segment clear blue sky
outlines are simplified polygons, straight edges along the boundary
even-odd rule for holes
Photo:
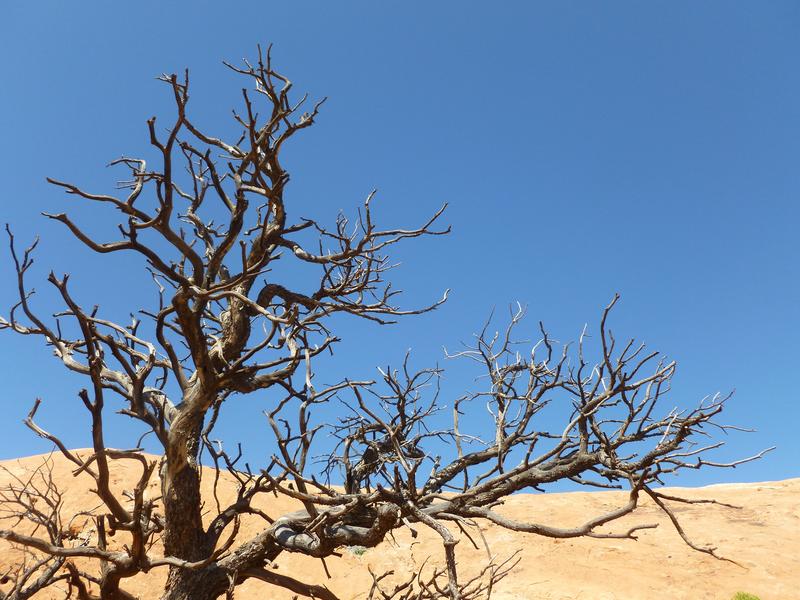
[[[106,315],[122,318],[150,295],[148,279],[125,271],[138,263],[133,257],[99,261],[38,212],[68,209],[111,237],[113,222],[92,214],[43,182],[46,175],[67,179],[97,191],[109,191],[117,175],[102,166],[115,157],[146,151],[146,117],[172,115],[167,90],[154,76],[190,67],[193,77],[193,114],[210,129],[225,130],[241,84],[219,62],[253,55],[257,42],[274,42],[274,59],[300,90],[329,98],[318,125],[296,140],[286,158],[293,177],[288,194],[291,214],[323,216],[354,208],[374,186],[379,189],[381,219],[388,224],[415,224],[446,200],[453,235],[400,248],[397,281],[410,305],[430,300],[450,286],[453,298],[439,311],[386,330],[353,323],[337,356],[323,367],[323,377],[369,377],[375,364],[396,363],[410,347],[419,366],[441,361],[442,346],[455,347],[480,326],[490,310],[518,300],[529,307],[531,329],[542,319],[559,340],[575,339],[585,323],[596,329],[601,309],[618,290],[623,297],[611,324],[620,337],[637,336],[680,362],[673,397],[664,406],[693,404],[706,394],[737,389],[725,420],[759,429],[756,434],[731,436],[722,458],[735,458],[776,443],[779,449],[762,461],[734,471],[690,474],[687,484],[796,477],[798,472],[800,290],[798,241],[800,174],[800,5],[796,2],[671,2],[139,2],[134,5],[98,1],[6,3],[0,25],[0,161],[2,220],[11,222],[20,240],[43,237],[32,279],[42,294],[38,307],[47,308],[46,270],[72,271],[75,293],[85,306],[100,302]],[[0,459],[47,450],[20,423],[36,395],[44,397],[41,425],[60,433],[70,446],[88,446],[87,418],[75,394],[82,382],[68,376],[42,345],[0,332],[3,413],[9,419],[0,442]],[[221,431],[228,439],[243,438],[254,457],[269,451],[261,399],[236,403]],[[469,370],[455,364],[444,385],[450,398],[473,385]],[[3,313],[14,300],[10,264],[2,249],[0,299]],[[117,421],[109,430],[112,445],[132,446],[125,421]],[[111,266],[102,289],[94,280],[103,264]]]

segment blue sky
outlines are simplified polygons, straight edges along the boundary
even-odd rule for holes
[[[379,217],[387,224],[416,224],[445,201],[453,235],[400,247],[395,279],[410,306],[435,299],[448,286],[453,296],[443,309],[388,329],[349,322],[340,352],[322,368],[322,377],[370,377],[375,366],[395,363],[412,347],[415,364],[451,367],[443,390],[452,397],[475,385],[469,369],[442,360],[442,347],[454,348],[479,328],[491,310],[518,301],[528,306],[530,328],[543,319],[558,340],[576,339],[585,323],[596,330],[602,308],[618,290],[623,296],[611,324],[619,337],[637,337],[679,361],[673,396],[663,406],[691,405],[710,392],[736,390],[725,420],[758,429],[758,433],[732,435],[720,458],[736,458],[774,444],[779,448],[760,462],[732,471],[691,473],[686,484],[798,477],[800,401],[797,390],[800,289],[798,243],[800,160],[800,4],[793,2],[337,2],[140,2],[135,5],[88,2],[7,3],[0,26],[2,220],[11,223],[20,241],[43,235],[32,279],[42,294],[38,306],[48,308],[45,279],[49,269],[72,273],[75,293],[85,306],[99,302],[107,314],[123,318],[152,292],[133,257],[98,260],[38,212],[70,210],[94,230],[113,236],[113,224],[44,184],[45,175],[69,180],[96,191],[109,191],[117,176],[103,166],[115,157],[146,152],[146,118],[172,115],[168,92],[155,76],[189,67],[193,78],[193,115],[210,130],[226,131],[242,84],[220,64],[253,55],[256,43],[273,42],[276,64],[312,97],[329,96],[318,124],[287,149],[290,214],[328,217],[354,209],[371,189],[379,188]],[[3,409],[9,420],[0,443],[0,459],[45,451],[49,445],[33,437],[20,423],[36,395],[44,398],[40,421],[72,446],[89,446],[85,415],[75,394],[82,382],[66,375],[43,346],[0,332],[0,376],[4,382]],[[269,452],[261,398],[235,402],[220,432],[230,439],[242,438],[253,457]],[[0,306],[13,304],[12,270],[2,251]],[[125,421],[115,421],[108,434],[118,447],[135,444]]]

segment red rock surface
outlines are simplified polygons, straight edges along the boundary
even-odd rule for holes
[[[738,562],[739,566],[690,550],[656,507],[646,501],[637,513],[618,522],[610,529],[621,531],[636,523],[659,523],[656,529],[640,531],[639,541],[586,539],[556,540],[511,532],[492,525],[481,526],[492,553],[501,558],[519,550],[521,561],[512,574],[497,586],[493,600],[531,599],[554,600],[637,600],[668,598],[672,600],[730,600],[737,591],[748,591],[763,600],[800,600],[800,478],[775,482],[718,485],[701,488],[672,488],[671,492],[691,498],[710,498],[744,507],[738,510],[714,505],[678,505],[675,509],[690,536],[698,543],[716,545],[719,553]],[[414,571],[428,558],[428,565],[441,562],[443,552],[438,537],[420,529],[420,536],[413,540],[408,530],[402,530],[380,546],[360,554],[344,550],[343,557],[326,560],[331,579],[327,577],[321,561],[286,553],[277,560],[278,571],[306,581],[326,585],[343,600],[362,598],[371,581],[367,566],[378,572],[391,569],[404,575]],[[578,492],[574,493],[515,495],[499,510],[513,518],[563,526],[577,525],[589,517],[626,503],[622,492]],[[72,477],[72,465],[58,455],[52,455],[54,478],[64,493],[63,518],[68,523],[70,516],[100,504],[90,490],[92,481],[87,475]],[[124,588],[143,599],[158,599],[167,572],[162,568],[126,581]],[[457,548],[460,573],[466,576],[479,570],[488,557],[485,549],[476,550],[464,536]],[[42,455],[0,463],[0,487],[9,484],[12,474],[22,476],[43,462]],[[141,471],[134,461],[115,461],[112,473],[112,486],[118,490],[132,488]],[[296,509],[296,504],[283,498],[266,497],[260,505],[274,516]],[[236,595],[242,600],[265,597],[267,583],[249,580]],[[0,542],[0,569],[4,570],[20,556],[4,542]],[[91,523],[80,517],[71,523],[78,537],[94,535]],[[245,520],[239,535],[242,540],[256,533],[260,524],[254,520]],[[221,502],[233,497],[235,489],[229,477],[223,477]],[[203,482],[207,507],[213,507],[210,471]],[[289,600],[294,594],[270,588],[269,599]],[[62,588],[40,598],[64,598]],[[158,482],[151,481],[152,495],[158,495]]]

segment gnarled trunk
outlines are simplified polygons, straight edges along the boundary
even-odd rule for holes
[[[202,415],[180,415],[174,423],[169,435],[170,444],[161,473],[162,499],[164,504],[165,528],[163,539],[166,554],[188,561],[197,561],[206,558],[211,551],[204,529],[201,515],[200,468],[197,463],[200,429],[202,425]]]
[[[229,583],[226,573],[218,567],[211,566],[204,569],[192,570],[175,567],[171,568],[161,600],[213,600],[225,593]]]
[[[210,405],[211,400],[200,396],[200,385],[195,385],[187,391],[181,408],[171,424],[169,435],[169,443],[161,473],[161,481],[165,523],[163,538],[165,554],[190,562],[201,561],[209,557],[214,550],[203,525],[201,512],[202,502],[200,487],[200,466],[197,461],[204,416],[203,407]],[[219,597],[228,586],[227,574],[218,567],[211,565],[201,569],[171,567],[162,600],[209,600]]]

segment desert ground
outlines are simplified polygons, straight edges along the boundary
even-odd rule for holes
[[[497,585],[491,598],[498,600],[527,599],[552,600],[638,600],[664,598],[694,600],[730,600],[738,590],[755,594],[762,600],[800,600],[800,478],[774,482],[717,485],[700,488],[670,488],[673,494],[696,499],[712,499],[742,507],[734,508],[710,504],[678,505],[674,507],[690,537],[699,544],[716,546],[720,554],[739,563],[721,561],[688,548],[659,509],[646,501],[634,515],[616,523],[607,530],[623,531],[636,523],[659,523],[657,528],[640,531],[638,541],[615,539],[588,539],[557,540],[507,531],[493,525],[480,525],[490,552],[500,560],[518,550],[520,562],[511,574]],[[375,549],[344,549],[341,558],[329,558],[324,567],[321,561],[286,552],[272,568],[303,580],[325,585],[343,600],[362,598],[372,580],[367,568],[379,572],[391,569],[405,575],[443,561],[440,538],[420,528],[415,540],[406,528]],[[588,517],[625,504],[625,493],[611,491],[515,495],[499,510],[513,518],[563,526],[578,525]],[[72,464],[53,454],[53,475],[63,493],[62,515],[67,522],[71,516],[99,505],[86,475],[72,477]],[[473,530],[478,549],[463,535],[457,548],[460,574],[465,577],[480,570],[487,560],[487,549]],[[157,599],[167,572],[162,568],[126,581],[125,589],[142,599]],[[0,488],[9,484],[15,475],[21,478],[41,464],[46,455],[0,462]],[[287,600],[295,595],[257,581],[248,581],[235,596],[242,600],[266,597]],[[131,489],[140,474],[140,466],[129,461],[117,461],[112,472],[115,490]],[[297,508],[289,499],[268,497],[261,503],[266,512],[276,516]],[[83,517],[72,520],[78,533],[75,543],[93,538],[92,522]],[[7,544],[0,541],[0,570],[5,571],[20,555]],[[231,477],[223,476],[220,501],[234,497],[235,489]],[[215,504],[211,492],[213,474],[209,470],[203,480],[209,513]],[[259,522],[244,521],[238,537],[245,539],[258,531]],[[65,589],[53,590],[36,598],[65,598]],[[154,478],[150,485],[154,496],[158,496],[158,483]]]

